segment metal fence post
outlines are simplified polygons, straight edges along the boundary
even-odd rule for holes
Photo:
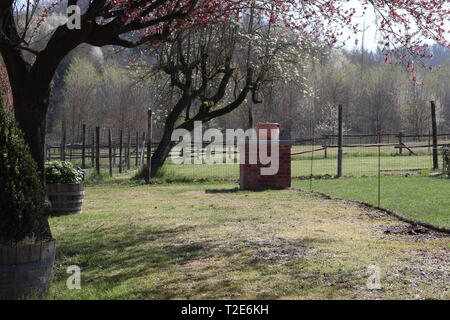
[[[96,127],[96,170],[97,174],[100,174],[100,127]]]
[[[439,169],[438,150],[437,124],[436,115],[436,106],[434,101],[431,101],[431,117],[432,121],[433,149],[433,170],[435,170]]]
[[[148,108],[148,128],[147,147],[147,161],[148,177],[146,182],[149,183],[151,179],[152,175],[152,167],[151,163],[152,155],[152,133],[153,129],[152,118],[152,109]]]
[[[338,178],[342,177],[343,157],[343,106],[339,104],[338,109],[338,155],[337,174],[337,178]]]

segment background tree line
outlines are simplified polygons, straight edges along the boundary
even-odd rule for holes
[[[336,106],[340,103],[345,106],[345,129],[350,134],[369,134],[378,131],[395,133],[401,131],[413,134],[429,134],[429,100],[437,101],[439,128],[440,132],[450,132],[450,54],[435,47],[436,52],[431,64],[441,67],[432,72],[419,71],[418,76],[424,84],[415,85],[401,65],[386,64],[382,52],[331,50],[316,45],[314,48],[302,48],[281,61],[273,62],[272,68],[280,68],[258,89],[256,101],[249,96],[236,109],[213,120],[209,125],[221,128],[247,128],[258,122],[277,122],[281,124],[283,139],[297,139],[334,133],[336,129]],[[146,111],[150,106],[155,114],[155,136],[158,140],[163,136],[164,124],[174,103],[182,96],[182,90],[172,84],[170,71],[159,68],[163,52],[153,55],[144,55],[138,63],[130,64],[128,57],[110,50],[103,50],[86,46],[79,49],[67,60],[59,77],[55,77],[53,86],[60,89],[54,91],[50,106],[53,111],[49,113],[47,133],[52,140],[59,141],[61,122],[65,120],[67,131],[73,136],[79,138],[82,124],[92,127],[98,126],[127,131],[146,131]],[[231,101],[238,82],[237,78],[227,88],[228,94],[221,102]],[[241,48],[240,62],[243,71],[245,48]],[[196,103],[188,112],[195,113],[200,105]],[[211,82],[210,86],[216,86],[218,82]],[[297,68],[289,67],[294,62]],[[189,118],[185,111],[182,117]]]
[[[50,143],[59,143],[63,121],[68,134],[68,142],[80,140],[83,123],[92,129],[96,126],[134,132],[146,130],[146,111],[150,106],[155,114],[155,139],[163,139],[167,119],[184,94],[191,94],[192,87],[180,87],[180,82],[186,81],[186,65],[181,58],[199,62],[188,67],[193,86],[201,84],[202,72],[207,72],[208,83],[201,93],[185,104],[172,127],[179,126],[198,115],[199,111],[210,102],[206,97],[216,95],[225,69],[233,70],[213,109],[238,101],[233,109],[208,120],[208,125],[220,128],[248,128],[259,122],[280,122],[283,139],[301,139],[335,132],[337,119],[336,105],[340,103],[345,106],[345,128],[347,133],[360,134],[373,133],[377,131],[392,132],[402,131],[413,134],[426,134],[429,130],[429,100],[436,100],[438,107],[439,131],[450,132],[450,52],[436,44],[432,49],[434,56],[426,62],[439,68],[432,72],[418,68],[415,75],[423,85],[416,85],[402,65],[387,64],[381,51],[332,49],[304,39],[300,41],[290,32],[250,13],[238,26],[232,24],[212,26],[200,32],[194,32],[175,43],[164,44],[158,48],[127,49],[111,46],[100,48],[82,44],[65,58],[59,66],[53,80],[47,122],[47,134]],[[58,25],[65,12],[57,8],[39,30],[43,37]],[[249,92],[244,99],[237,99],[244,88]],[[206,70],[200,61],[207,56]],[[253,83],[245,83],[250,72]]]

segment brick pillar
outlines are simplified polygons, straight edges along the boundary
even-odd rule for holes
[[[271,166],[271,164],[265,165],[261,164],[259,154],[259,145],[258,141],[250,141],[239,147],[241,158],[245,156],[245,164],[240,164],[240,188],[243,190],[251,190],[273,188],[280,188],[282,189],[291,187],[291,144],[280,142],[278,146],[279,156],[279,171],[274,175],[262,175],[261,170],[262,168]],[[270,129],[277,128],[279,134],[279,128],[278,124],[257,124],[258,133],[258,137],[264,136],[259,134],[259,129]],[[251,152],[256,152],[257,163],[251,165],[250,160]],[[271,152],[270,140],[266,141],[262,141],[262,143],[268,143],[267,149],[269,157]],[[267,138],[271,139],[278,140],[278,135],[272,136],[269,133]]]

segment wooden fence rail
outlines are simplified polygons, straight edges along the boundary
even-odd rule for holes
[[[81,135],[77,141],[72,135],[71,143],[67,143],[66,124],[63,120],[61,128],[62,132],[59,144],[49,144],[45,146],[47,161],[59,159],[64,161],[68,158],[72,161],[80,160],[82,168],[86,168],[90,160],[90,167],[95,169],[98,174],[103,164],[101,160],[108,159],[109,175],[113,176],[113,169],[118,168],[119,173],[123,173],[124,169],[130,170],[133,164],[136,168],[147,164],[149,172],[151,172],[151,158],[160,143],[153,140],[153,130],[152,111],[148,109],[148,119],[147,130],[143,132],[118,130],[106,129],[98,126],[89,130],[83,123]],[[406,134],[402,132],[394,133],[379,132],[371,134],[344,134],[344,108],[340,104],[338,108],[338,119],[337,134],[330,134],[311,138],[286,141],[295,146],[317,145],[317,150],[296,150],[292,154],[297,156],[314,152],[323,151],[325,160],[329,157],[329,150],[337,149],[337,177],[343,176],[344,148],[394,147],[401,156],[405,148],[412,155],[416,155],[413,149],[428,148],[428,152],[432,157],[434,170],[439,168],[439,148],[450,146],[450,133],[438,133],[436,118],[436,108],[435,103],[431,101],[431,129],[429,134]],[[225,138],[222,151],[213,151],[214,155],[238,153],[236,149],[230,151],[227,147]],[[199,154],[204,155],[206,148],[212,143],[204,141]],[[191,152],[191,157],[197,156],[199,152]],[[194,149],[198,146],[192,143],[190,148]],[[420,145],[415,144],[423,141],[427,142]],[[179,154],[180,150],[171,150],[175,152]],[[440,144],[439,139],[443,140]]]

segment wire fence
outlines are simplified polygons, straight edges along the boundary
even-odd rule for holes
[[[385,175],[402,174],[434,169],[433,164],[433,154],[434,146],[427,141],[431,138],[427,135],[417,136],[410,135],[408,141],[392,143],[383,135],[379,137],[376,134],[360,136],[344,136],[343,150],[342,171],[343,176],[373,176],[378,174],[379,168],[379,162],[381,162],[381,173]],[[312,139],[308,145],[294,145],[292,155],[293,177],[318,176],[336,176],[338,169],[338,145],[327,144],[331,141],[321,138],[319,139]],[[437,146],[438,155],[442,161],[438,161],[441,169],[443,164],[441,154],[450,144],[450,134],[440,135]],[[368,140],[373,143],[351,143],[356,140]],[[313,169],[311,172],[311,166],[306,165],[307,160],[313,162]],[[375,141],[379,138],[379,142]]]
[[[338,175],[340,146],[342,150],[342,177],[368,177],[381,175],[400,175],[411,174],[434,169],[433,156],[434,147],[431,135],[384,134],[380,136],[379,135],[344,135],[341,147],[338,143],[337,136],[332,135],[301,140],[295,140],[288,142],[292,144],[291,155],[291,174],[292,178],[333,177]],[[101,130],[98,137],[92,132],[87,132],[82,140],[66,145],[64,141],[58,145],[50,144],[46,146],[46,161],[59,160],[67,160],[88,170],[95,169],[98,161],[99,170],[115,174],[141,167],[147,158],[148,147],[145,133],[124,133],[123,131]],[[208,164],[203,160],[213,144],[204,143],[199,149],[193,144],[189,153],[193,164],[174,164],[170,157],[180,155],[181,151],[180,147],[173,147],[164,167],[165,172],[170,175],[192,180],[206,179],[213,180],[239,180],[239,151],[237,145],[230,147],[226,145],[214,146],[213,154],[216,164]],[[439,169],[444,169],[444,152],[450,145],[450,134],[439,134],[437,143],[439,162]],[[159,143],[152,143],[152,150],[156,149]]]

